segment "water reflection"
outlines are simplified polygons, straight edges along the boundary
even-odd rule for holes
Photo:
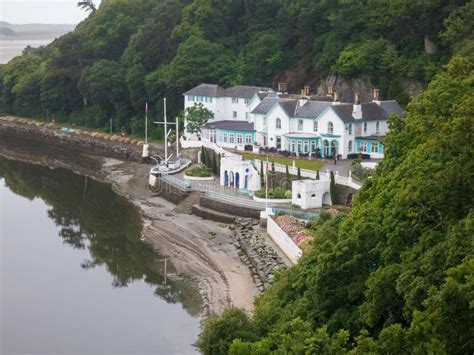
[[[201,312],[202,301],[196,288],[191,285],[186,278],[177,275],[170,260],[166,261],[167,277],[165,281],[165,259],[148,245],[140,240],[142,226],[139,211],[124,199],[113,192],[109,186],[75,174],[63,169],[51,169],[6,159],[0,156],[0,176],[11,191],[30,200],[40,198],[49,206],[48,215],[59,228],[59,236],[65,244],[75,249],[86,250],[91,257],[80,264],[85,271],[103,265],[113,277],[113,287],[125,287],[130,283],[137,280],[143,280],[153,287],[156,295],[170,303],[181,303],[186,311],[194,317]]]

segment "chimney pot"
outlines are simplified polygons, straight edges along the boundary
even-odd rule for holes
[[[286,93],[287,91],[287,83],[285,82],[282,82],[278,83],[278,91],[282,93]]]
[[[333,104],[338,104],[339,102],[339,93],[336,91],[334,91],[333,96]]]
[[[307,96],[309,96],[310,91],[310,87],[309,85],[305,85],[304,88],[306,97]]]
[[[327,91],[328,96],[332,96],[334,91],[333,92],[333,88],[332,86],[328,86]]]
[[[374,88],[373,91],[373,100],[376,101],[380,101],[380,89],[376,88]]]

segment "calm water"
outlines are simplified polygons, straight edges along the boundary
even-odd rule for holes
[[[0,37],[0,64],[5,64],[13,58],[22,54],[23,49],[28,46],[34,47],[38,47],[43,46],[48,44],[54,40],[56,36],[50,35],[43,37],[35,36],[27,37],[29,36],[24,36],[8,37],[4,36]]]
[[[197,292],[186,280],[175,275],[171,262],[167,262],[167,277],[165,282],[163,257],[140,240],[141,226],[138,211],[125,200],[112,192],[110,187],[60,169],[55,170],[4,159],[0,156],[0,297],[1,354],[186,354],[196,352],[191,344],[196,340],[199,330],[200,299]]]

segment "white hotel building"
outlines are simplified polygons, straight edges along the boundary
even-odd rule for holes
[[[274,91],[270,88],[249,86],[236,86],[225,89],[217,85],[202,84],[185,93],[185,108],[192,106],[196,103],[200,103],[214,113],[214,118],[201,128],[200,139],[215,143],[223,148],[244,149],[255,144],[270,149],[287,152],[293,155],[315,157],[333,157],[348,158],[361,152],[373,158],[382,158],[384,153],[383,139],[388,131],[387,118],[393,113],[403,115],[402,107],[394,100],[380,101],[378,90],[374,90],[373,101],[360,103],[357,94],[354,103],[340,103],[336,93],[322,97],[310,96],[308,87],[303,90],[302,95],[293,95]],[[186,139],[197,139],[197,135],[186,134]]]

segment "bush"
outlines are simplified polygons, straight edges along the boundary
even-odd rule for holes
[[[352,176],[355,178],[361,181],[362,182],[366,180],[366,179],[374,174],[375,170],[373,169],[369,169],[362,167],[360,159],[357,159],[352,162],[352,164],[351,168]]]
[[[200,177],[211,177],[212,175],[212,170],[208,167],[204,165],[199,165],[185,172],[187,176]]]
[[[202,353],[206,355],[214,355],[227,354],[230,346],[234,339],[240,339],[243,341],[255,341],[257,337],[256,331],[253,326],[244,310],[236,308],[227,308],[221,316],[210,317],[204,324],[203,328],[198,340],[197,344]]]
[[[291,190],[285,190],[281,187],[277,187],[273,189],[268,189],[268,198],[271,199],[287,199],[291,198]],[[255,195],[260,198],[264,198],[266,197],[266,193],[265,189],[262,189],[256,192],[255,191]]]
[[[287,199],[291,199],[292,197],[292,191],[290,190],[286,190],[284,194],[285,198]]]

